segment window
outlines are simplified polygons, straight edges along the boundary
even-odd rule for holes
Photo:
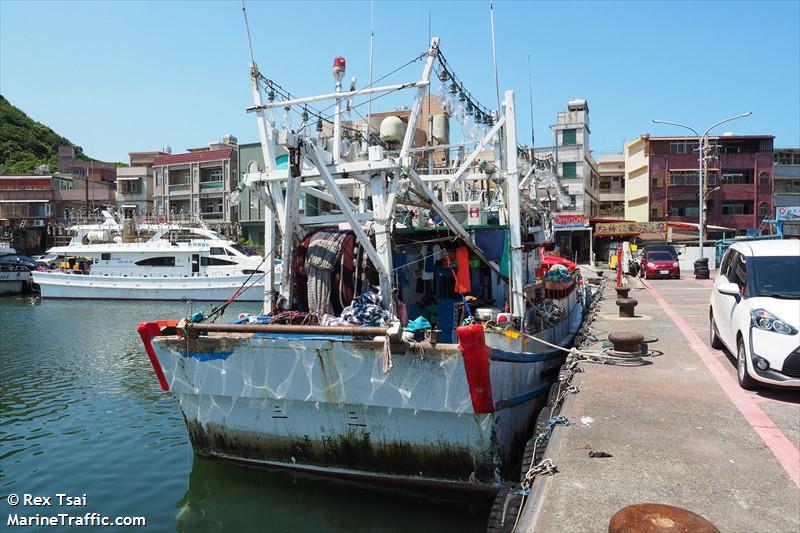
[[[569,209],[572,210],[576,209],[576,196],[575,194],[571,194],[569,195],[570,199],[570,202]]]
[[[155,173],[155,185],[156,187],[160,187],[161,183],[161,170],[156,170]]]
[[[206,201],[202,203],[202,212],[207,214],[212,213],[223,213],[223,203],[222,199],[212,199]]]
[[[800,295],[800,289],[796,282],[800,277],[800,262],[796,258],[788,256],[754,257],[751,264],[754,275],[754,291],[757,296],[767,296],[778,295],[785,298],[797,299]]]
[[[698,141],[684,140],[676,140],[670,142],[670,154],[690,154],[698,151]]]
[[[763,202],[759,204],[759,217],[763,219],[764,218],[765,218],[769,215],[770,211],[769,204]]]
[[[562,137],[562,145],[576,145],[576,129],[567,129],[563,130]]]
[[[164,256],[162,257],[155,257],[142,260],[136,262],[135,264],[138,266],[175,266],[176,261],[174,256]]]
[[[722,184],[753,184],[753,173],[752,169],[735,169],[730,170],[722,170]]]
[[[28,204],[28,215],[32,217],[45,217],[50,215],[50,206],[49,202],[44,202],[42,203],[32,203]]]
[[[222,255],[222,256],[226,255],[224,248],[220,247],[211,247],[209,251],[210,255]]]
[[[775,180],[775,193],[800,193],[800,180]]]
[[[731,257],[727,277],[729,282],[737,284],[740,289],[740,293],[744,294],[747,282],[747,266],[744,258],[739,252],[734,252]]]
[[[768,185],[769,185],[770,181],[770,176],[768,172],[764,171],[759,174],[759,185],[763,186]]]
[[[664,214],[664,209],[662,204],[660,203],[654,203],[651,207],[651,218],[663,218]]]
[[[699,181],[698,172],[686,171],[674,171],[669,173],[669,184],[672,186],[699,186]]]
[[[698,186],[699,184],[698,171],[671,171],[669,174],[669,184],[672,186]],[[713,171],[710,171],[705,174],[706,185],[716,185],[717,179],[717,173]]]
[[[201,259],[201,266],[223,266],[236,265],[237,263],[233,261],[211,257],[207,257],[203,256]]]
[[[577,177],[577,162],[566,162],[562,164],[563,166],[563,178],[573,178]]]
[[[722,201],[722,215],[753,215],[753,201],[743,200],[745,201]]]
[[[663,187],[664,185],[664,177],[663,173],[659,172],[655,173],[651,176],[651,186],[654,187]]]
[[[111,254],[109,253],[101,253],[101,260],[106,261],[110,261],[111,259]]]
[[[669,203],[669,210],[670,216],[676,216],[697,217],[699,213],[699,207],[696,202],[688,201],[675,201]]]
[[[126,179],[124,180],[117,180],[117,189],[119,193],[126,194],[139,194],[139,179],[131,180]]]
[[[609,190],[611,187],[611,183],[607,182],[600,182],[599,185],[599,189],[602,190]]]
[[[209,169],[203,171],[200,178],[200,183],[215,182],[223,182],[223,173],[222,169]]]

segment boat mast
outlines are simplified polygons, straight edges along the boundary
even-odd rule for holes
[[[524,284],[523,269],[524,252],[521,240],[522,230],[521,226],[519,186],[518,159],[516,129],[515,100],[514,91],[506,91],[504,106],[506,153],[506,178],[508,205],[508,216],[511,256],[510,288],[511,292],[511,311],[516,316],[524,319],[525,303],[523,291]]]
[[[261,93],[260,74],[254,58],[246,10],[244,0],[241,1],[245,27],[247,35],[251,61],[249,66],[254,104],[257,109],[256,114],[265,172],[271,172],[275,156],[275,147],[272,124],[268,121],[262,108],[263,104]],[[268,202],[264,202],[264,261],[266,266],[264,280],[264,294],[263,313],[268,313],[274,308],[275,302],[274,250],[275,246],[274,221],[273,206]],[[283,288],[287,283],[282,283]]]

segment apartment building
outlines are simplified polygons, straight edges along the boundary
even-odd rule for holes
[[[41,253],[52,244],[52,237],[62,230],[68,222],[78,216],[114,202],[114,188],[113,183],[65,173],[51,173],[45,167],[35,174],[15,175],[0,175],[0,227],[3,240],[10,240],[14,247],[27,254]]]
[[[236,188],[239,179],[238,162],[238,147],[236,139],[227,135],[221,142],[211,143],[205,147],[189,149],[186,153],[159,155],[153,160],[153,208],[157,214],[172,215],[197,216],[211,226],[230,233],[231,225],[236,224],[238,215],[236,207],[229,205],[228,198],[230,192]]]
[[[706,221],[708,225],[734,229],[741,233],[758,228],[762,220],[771,216],[773,211],[773,136],[763,135],[742,136],[724,135],[708,138],[712,158],[708,161],[706,186],[704,192],[706,208]],[[698,159],[698,137],[650,137],[647,141],[649,180],[648,189],[649,221],[699,222]],[[719,232],[708,231],[710,237],[716,237]]]
[[[561,208],[558,213],[583,216],[586,220],[599,215],[598,186],[599,182],[598,167],[590,151],[590,130],[588,101],[584,99],[576,99],[568,102],[567,112],[558,112],[557,123],[550,126],[554,133],[554,146],[534,148],[534,155],[539,158],[551,157],[555,161],[559,180],[569,196],[570,204]]]
[[[785,207],[797,208],[800,212],[800,148],[782,148],[774,150],[774,205],[776,208]]]
[[[599,203],[599,218],[612,218],[623,219],[625,214],[625,154],[603,155],[598,160],[598,185],[597,196]]]
[[[624,220],[643,222],[649,222],[649,164],[648,147],[649,135],[643,134],[638,138],[625,144],[623,153],[624,161]]]
[[[58,146],[58,171],[62,173],[68,173],[77,176],[87,176],[94,180],[114,183],[117,175],[117,166],[115,163],[93,160],[75,159],[75,152],[73,146]]]
[[[154,187],[153,178],[153,165],[157,157],[170,155],[168,148],[162,151],[129,152],[129,158],[130,166],[117,168],[117,206],[126,217],[154,214],[153,191]]]

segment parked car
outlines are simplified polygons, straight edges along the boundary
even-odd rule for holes
[[[764,240],[736,242],[725,253],[710,297],[709,330],[711,346],[718,349],[726,347],[737,356],[737,373],[740,386],[751,390],[762,384],[786,387],[800,387],[800,240]]]
[[[643,277],[647,279],[656,278],[669,278],[680,279],[680,267],[676,256],[672,256],[669,252],[663,251],[649,251],[644,253],[641,260],[640,267]]]
[[[58,265],[63,257],[58,254],[51,252],[42,255],[33,257],[33,258],[37,264],[43,266],[48,269],[51,269]]]
[[[29,257],[17,254],[9,254],[7,255],[0,256],[0,264],[7,267],[12,266],[19,268],[23,268],[26,270],[36,270],[37,264]]]
[[[675,248],[674,246],[666,244],[659,244],[655,245],[649,245],[645,246],[642,252],[643,256],[651,252],[666,252],[670,254],[673,258],[677,259],[680,254]]]

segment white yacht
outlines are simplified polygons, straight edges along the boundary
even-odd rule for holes
[[[251,255],[242,247],[204,226],[152,220],[130,221],[118,224],[110,213],[104,211],[105,221],[101,224],[76,225],[71,228],[75,233],[69,245],[48,249],[48,255],[60,257],[54,270],[33,272],[33,282],[39,286],[43,298],[121,299],[227,301],[235,294],[238,301],[261,301],[263,297],[263,278],[266,267],[261,256]],[[276,262],[275,269],[279,275],[280,264]]]

